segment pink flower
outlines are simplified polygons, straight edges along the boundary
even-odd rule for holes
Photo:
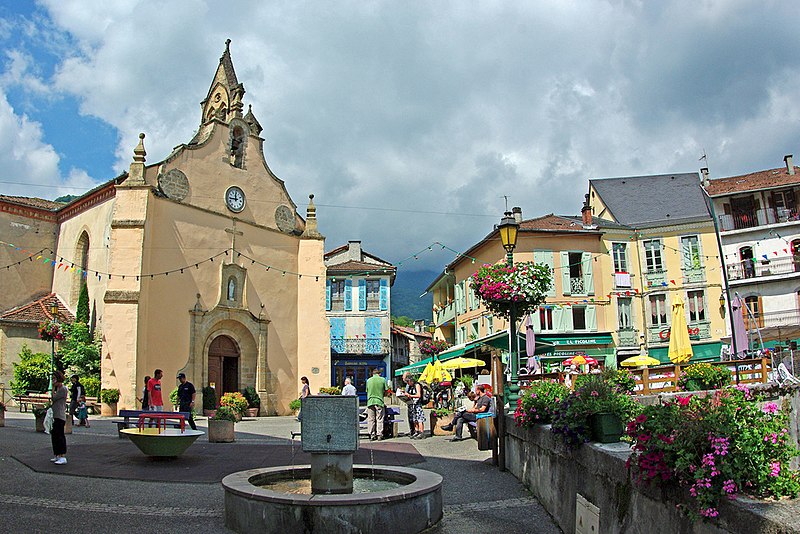
[[[688,406],[690,402],[691,398],[691,396],[678,396],[677,399],[678,404],[682,406]]]
[[[718,515],[718,511],[714,508],[709,507],[700,511],[700,514],[705,517],[712,518],[717,517]]]
[[[772,414],[776,413],[779,409],[776,403],[772,402],[767,402],[763,407],[762,409],[764,413]]]
[[[780,474],[781,469],[781,465],[780,462],[773,462],[770,464],[771,468],[770,476],[774,477],[778,477]]]
[[[635,421],[637,424],[641,424],[647,421],[647,416],[643,414],[641,414],[636,417]]]
[[[592,397],[598,397],[599,395],[600,394],[596,391],[592,391],[591,394]]]

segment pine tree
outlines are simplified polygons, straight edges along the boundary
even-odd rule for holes
[[[86,283],[83,283],[79,297],[76,313],[76,322],[84,324],[88,324],[89,320],[89,301],[88,288]]]

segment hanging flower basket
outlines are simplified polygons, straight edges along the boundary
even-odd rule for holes
[[[451,346],[444,340],[436,339],[438,340],[424,340],[419,344],[420,352],[425,355],[429,356],[436,355],[449,348]]]
[[[552,282],[552,273],[548,265],[523,262],[510,266],[505,264],[483,265],[472,277],[471,288],[488,309],[495,315],[507,317],[513,305],[519,317],[534,310],[545,301],[547,293]]]
[[[53,341],[51,340],[61,341],[65,339],[65,335],[62,329],[62,325],[60,323],[50,320],[47,321],[42,323],[41,322],[38,328],[40,340],[49,341]]]

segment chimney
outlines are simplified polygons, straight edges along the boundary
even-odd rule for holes
[[[582,223],[584,227],[591,227],[593,223],[592,214],[592,210],[589,204],[589,195],[588,192],[585,196],[584,204],[581,210],[582,219]]]
[[[361,240],[352,240],[348,242],[348,259],[355,261],[361,261],[362,259]]]
[[[701,182],[701,183],[703,187],[707,187],[710,183],[709,176],[709,169],[705,167],[700,169],[701,175],[702,175]]]
[[[517,224],[521,224],[522,220],[522,209],[519,207],[515,207],[513,208],[512,209],[512,213],[515,220]]]
[[[795,171],[793,163],[793,154],[789,154],[784,157],[784,160],[786,164],[787,170],[789,175],[794,175]]]

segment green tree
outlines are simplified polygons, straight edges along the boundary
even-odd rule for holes
[[[13,373],[14,377],[10,384],[14,395],[22,395],[29,391],[37,391],[41,392],[46,391],[49,383],[50,369],[50,361],[51,355],[43,353],[33,353],[27,345],[23,344],[22,348],[19,354],[20,361],[13,363]]]
[[[397,317],[392,316],[391,320],[395,325],[399,326],[408,327],[412,327],[414,324],[414,320],[409,317],[405,316],[401,316]]]
[[[68,374],[76,373],[82,376],[99,375],[100,371],[100,341],[98,335],[94,340],[86,323],[76,322],[64,326],[66,337],[59,345],[59,359],[62,366],[68,370]]]
[[[89,297],[87,284],[83,282],[77,305],[76,318],[76,322],[86,324],[88,324],[89,320]]]

